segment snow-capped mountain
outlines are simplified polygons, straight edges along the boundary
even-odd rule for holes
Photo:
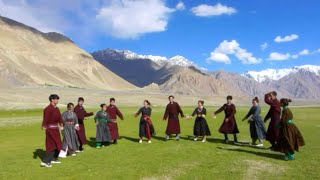
[[[99,57],[105,56],[112,57],[113,60],[136,60],[140,59],[151,60],[159,65],[163,65],[166,63],[168,63],[170,65],[175,65],[185,67],[193,66],[198,67],[195,63],[180,55],[177,55],[171,58],[169,58],[162,56],[148,55],[144,55],[138,54],[129,50],[122,50],[110,49],[107,49],[103,50],[97,51],[93,53],[96,56],[101,56]],[[202,69],[204,68],[200,68],[198,69]]]
[[[302,66],[295,66],[291,68],[279,69],[268,69],[261,71],[247,71],[246,73],[242,74],[242,76],[253,79],[261,83],[268,81],[275,81],[279,80],[284,77],[287,76],[292,73],[304,72],[308,72],[315,73],[318,77],[320,74],[320,66],[312,65],[304,65]]]

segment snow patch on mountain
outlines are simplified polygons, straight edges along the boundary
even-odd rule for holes
[[[242,76],[253,79],[261,83],[261,82],[278,80],[292,73],[296,73],[301,71],[305,71],[309,72],[314,73],[319,76],[320,74],[320,66],[312,65],[305,65],[301,66],[295,66],[291,68],[277,69],[268,69],[260,71],[247,71],[246,73],[242,74]]]

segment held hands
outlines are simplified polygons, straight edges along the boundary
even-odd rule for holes
[[[78,132],[80,129],[79,124],[76,124],[75,127],[75,128]]]
[[[111,122],[116,124],[117,123],[116,119],[110,119],[114,122]]]
[[[226,117],[225,122],[229,122],[229,118],[227,118]]]
[[[216,119],[216,115],[217,114],[213,113],[212,116],[215,120]]]

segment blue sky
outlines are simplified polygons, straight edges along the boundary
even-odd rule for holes
[[[226,0],[220,1],[204,0],[93,0],[89,2],[84,0],[59,0],[52,2],[44,2],[40,0],[0,0],[0,14],[37,28],[45,32],[52,31],[58,31],[68,36],[80,46],[89,52],[106,48],[127,49],[140,54],[149,54],[170,57],[179,54],[210,70],[223,69],[234,72],[243,72],[249,70],[260,70],[268,68],[284,68],[298,65],[311,64],[320,65],[320,10],[320,3],[316,0],[303,1],[299,0],[283,0],[279,1],[273,0],[247,0],[237,1]],[[261,44],[265,45],[263,49]]]

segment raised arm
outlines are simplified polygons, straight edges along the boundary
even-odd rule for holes
[[[273,101],[270,93],[266,94],[265,93],[265,98],[264,99],[265,103],[269,105],[273,105],[274,103],[274,101]]]
[[[245,117],[242,119],[243,121],[247,119],[252,115],[253,115],[254,109],[255,107],[254,106],[252,107],[251,108]]]
[[[223,105],[223,106],[218,109],[218,110],[214,112],[214,114],[218,114],[224,110],[225,109],[225,105]]]
[[[196,115],[197,113],[197,108],[196,108],[191,115],[192,117]]]
[[[88,117],[94,115],[94,113],[93,112],[87,113],[85,109],[83,108],[84,113],[84,117]]]
[[[142,112],[142,108],[141,108],[134,114],[134,118],[135,117],[139,116]]]

